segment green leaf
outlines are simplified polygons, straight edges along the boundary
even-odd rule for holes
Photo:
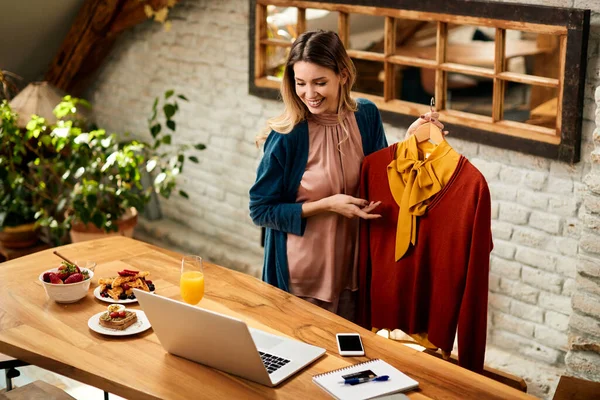
[[[62,198],[59,202],[57,206],[57,211],[60,212],[64,209],[65,206],[67,201],[66,198]]]
[[[166,104],[163,108],[164,113],[167,120],[170,120],[171,118],[175,113],[176,109],[174,105],[170,104]]]
[[[166,123],[167,126],[170,130],[175,131],[176,129],[176,125],[175,121],[171,120],[167,120]]]
[[[187,158],[189,159],[189,160],[195,163],[199,163],[199,159],[195,156],[191,156]]]
[[[90,135],[87,133],[82,133],[75,138],[74,141],[76,144],[89,143]]]
[[[177,97],[185,101],[190,101],[183,95],[178,95]]]
[[[159,99],[157,96],[155,99],[152,107],[153,111],[156,111],[159,100]]]
[[[93,207],[95,207],[97,204],[97,196],[94,194],[90,194],[86,196],[86,200],[88,204],[88,206]]]
[[[76,171],[74,175],[74,176],[75,179],[79,179],[84,173],[85,172],[85,168],[83,167],[79,167]]]
[[[171,144],[171,139],[172,139],[171,135],[165,135],[162,139],[162,143],[169,145]]]
[[[155,185],[159,185],[166,179],[167,175],[163,172],[162,172],[155,178],[154,183]]]
[[[95,226],[102,229],[106,221],[105,217],[103,213],[99,211],[96,211],[92,216],[91,220]]]
[[[206,145],[202,144],[199,143],[199,144],[194,145],[194,149],[195,148],[198,150],[202,150],[206,149]]]
[[[160,123],[157,123],[151,127],[151,134],[153,138],[157,138],[156,137],[160,132],[162,127]]]
[[[181,196],[187,199],[189,199],[189,195],[185,192],[186,191],[180,190],[179,193]]]
[[[165,99],[167,99],[173,95],[174,93],[174,91],[173,90],[169,90],[165,92]]]
[[[149,173],[153,171],[157,164],[157,160],[155,159],[151,159],[146,165],[146,169]]]

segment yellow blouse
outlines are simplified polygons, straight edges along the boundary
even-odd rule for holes
[[[445,140],[438,145],[427,142],[417,143],[415,136],[411,135],[408,139],[398,145],[396,151],[396,158],[387,166],[388,181],[392,195],[399,208],[396,237],[395,260],[398,261],[407,251],[411,243],[416,245],[417,223],[417,217],[424,215],[432,197],[440,191],[449,181],[458,164],[460,156]]]

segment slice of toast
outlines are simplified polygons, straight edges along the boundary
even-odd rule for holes
[[[137,321],[137,316],[135,312],[129,311],[125,311],[126,314],[124,318],[111,318],[109,312],[106,312],[99,317],[100,325],[107,328],[119,330],[123,330],[127,328]]]

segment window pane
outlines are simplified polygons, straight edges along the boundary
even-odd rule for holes
[[[336,11],[331,11],[315,9],[307,8],[306,11],[306,21],[307,31],[319,29],[330,31],[338,32],[338,19],[339,13]]]
[[[272,46],[266,46],[266,60],[265,71],[267,76],[275,77],[281,79],[283,75],[283,72],[286,60],[290,50],[290,47]]]
[[[556,129],[557,105],[557,89],[529,85],[520,83],[506,82],[506,86],[504,100],[504,119],[514,121],[522,122],[534,125]],[[539,104],[532,103],[535,93],[541,90],[547,93],[548,100]]]
[[[493,79],[455,73],[448,73],[447,82],[447,94],[446,107],[449,109],[487,116],[492,116],[493,84]]]
[[[357,71],[357,78],[353,90],[358,92],[381,96],[383,96],[383,91],[384,67],[383,63],[374,61],[357,59],[352,59]]]
[[[350,14],[349,19],[350,43],[348,48],[355,50],[359,50],[382,53],[384,52],[384,31],[385,17],[359,14]]]
[[[395,54],[402,56],[420,58],[430,60],[435,60],[436,56],[436,46],[437,26],[437,22],[432,22],[404,19],[396,19],[396,49]]]
[[[293,42],[297,36],[297,8],[293,7],[280,7],[269,5],[267,8],[267,35],[269,39],[277,39]]]
[[[495,28],[467,25],[454,25],[452,24],[448,26],[448,42],[446,54],[446,61],[450,63],[455,63],[493,69],[495,57]]]
[[[506,30],[506,49],[507,67],[508,71],[551,78],[559,79],[560,36],[518,31],[514,30]]]
[[[432,97],[435,95],[435,70],[415,67],[395,66],[395,73],[394,75],[396,79],[395,88],[396,89],[395,98],[405,101],[422,104],[429,105]]]

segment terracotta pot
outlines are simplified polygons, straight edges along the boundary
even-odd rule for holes
[[[0,230],[0,244],[6,248],[25,248],[33,246],[38,240],[38,234],[34,223],[15,226],[16,227],[6,227]]]
[[[113,236],[121,236],[132,237],[134,229],[138,221],[138,211],[132,207],[117,221],[118,231],[108,233],[92,224],[84,224],[80,222],[73,222],[70,232],[71,241],[74,243]]]

